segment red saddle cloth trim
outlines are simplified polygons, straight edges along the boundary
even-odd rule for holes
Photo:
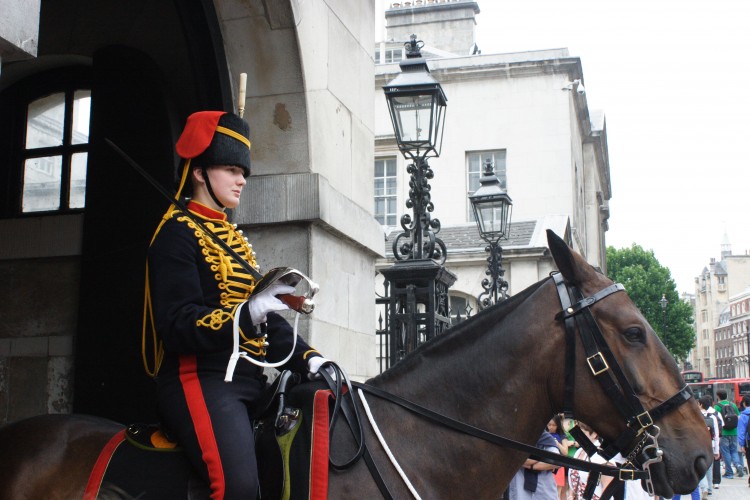
[[[333,393],[329,390],[321,390],[315,392],[313,409],[314,408],[312,428],[311,465],[310,463],[310,500],[326,500],[328,497],[328,476],[329,470],[328,466],[329,454],[329,400],[333,398]]]
[[[115,434],[103,448],[92,470],[83,495],[83,500],[96,500],[104,474],[115,451],[120,444],[126,440],[126,429],[123,429]]]

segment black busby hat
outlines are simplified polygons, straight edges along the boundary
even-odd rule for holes
[[[191,159],[192,166],[234,165],[243,168],[245,176],[249,176],[251,165],[249,131],[249,125],[236,114],[217,111],[203,111],[194,113],[189,116],[184,130],[176,145],[177,152],[182,158]]]

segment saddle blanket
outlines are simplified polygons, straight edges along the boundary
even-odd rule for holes
[[[137,441],[128,431],[132,426],[128,429],[124,429],[114,435],[103,449],[90,475],[84,494],[84,500],[96,500],[132,498],[160,500],[169,499],[188,499],[191,493],[205,492],[204,498],[208,497],[206,488],[193,472],[186,457],[179,448],[147,446]]]
[[[328,492],[329,421],[333,395],[330,390],[324,388],[322,383],[311,382],[297,385],[290,391],[287,405],[301,409],[300,423],[291,432],[281,435],[275,434],[271,419],[256,432],[256,446],[261,491],[259,499],[295,499],[326,500]],[[210,494],[206,485],[194,472],[184,452],[158,437],[162,435],[155,426],[131,426],[114,435],[103,449],[91,473],[84,494],[83,500],[97,500],[131,498],[150,500],[208,498]]]

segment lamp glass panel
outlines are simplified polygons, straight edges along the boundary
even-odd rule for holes
[[[428,142],[431,138],[431,122],[433,95],[426,95],[398,96],[392,98],[393,105],[399,126],[400,142]]]
[[[505,218],[506,204],[495,202],[485,203],[477,205],[477,209],[480,219],[481,233],[489,235],[494,234],[502,237],[505,233]]]

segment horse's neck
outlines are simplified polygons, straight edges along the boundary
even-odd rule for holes
[[[526,300],[508,314],[497,319],[495,311],[491,310],[456,328],[444,339],[439,338],[422,346],[419,350],[399,363],[391,376],[387,373],[371,381],[376,385],[419,403],[466,417],[486,412],[488,405],[501,407],[515,414],[521,406],[533,406],[544,411],[551,410],[548,380],[562,377],[564,347],[562,337],[541,318],[553,315],[541,315],[536,301]]]
[[[532,309],[531,304],[523,303],[497,323],[491,313],[475,319],[450,342],[436,342],[434,349],[427,345],[414,356],[407,357],[394,376],[372,381],[378,386],[437,412],[482,429],[533,445],[551,416],[550,377],[561,377],[563,342],[550,339],[549,328]],[[421,418],[400,410],[393,412],[392,403],[376,401],[378,418],[394,429],[409,427],[408,443],[395,443],[403,454],[411,446],[441,462],[449,463],[453,460],[465,460],[466,447],[476,444],[475,439],[450,430],[447,436],[441,431],[441,440],[434,439],[439,426],[425,425]],[[497,478],[497,463],[520,465],[521,459],[510,450],[492,445],[485,452],[494,458],[481,466]],[[445,438],[452,441],[452,446],[445,446]]]

